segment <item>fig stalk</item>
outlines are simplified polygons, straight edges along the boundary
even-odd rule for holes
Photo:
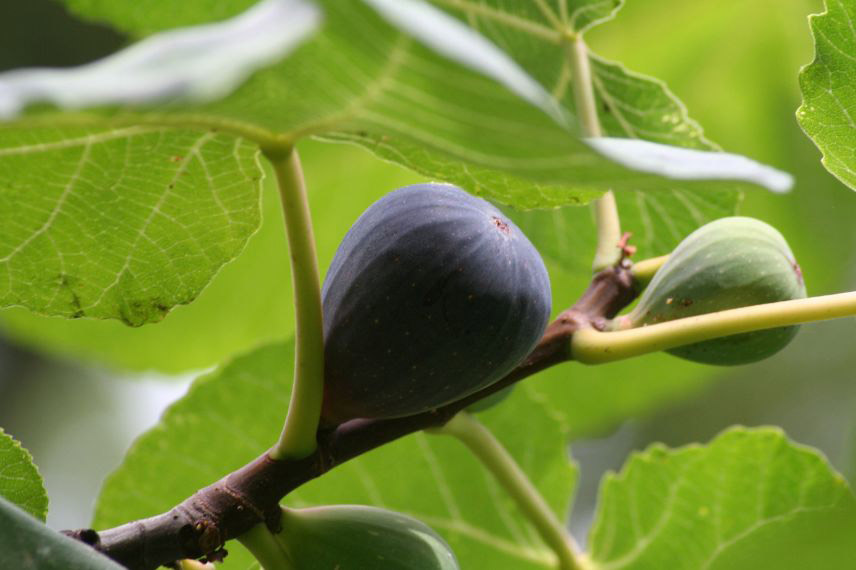
[[[665,264],[670,255],[661,256],[647,259],[636,262],[631,266],[631,273],[634,279],[641,289],[648,285],[658,270]]]
[[[269,530],[265,524],[258,524],[237,539],[256,559],[263,570],[297,570],[288,555],[284,547],[274,534]]]
[[[627,330],[603,332],[590,328],[581,329],[573,333],[571,340],[571,359],[587,364],[598,364],[616,361],[730,335],[851,316],[856,316],[856,291],[744,307],[689,317]]]

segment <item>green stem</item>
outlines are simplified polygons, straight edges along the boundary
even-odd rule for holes
[[[494,476],[516,503],[525,516],[530,520],[546,544],[557,554],[560,570],[579,570],[583,567],[576,559],[570,536],[529,479],[510,454],[485,426],[468,413],[460,412],[441,428],[432,431],[436,433],[453,436],[463,443],[482,463]]]
[[[750,306],[690,317],[627,330],[601,332],[591,328],[582,329],[574,332],[571,338],[571,351],[572,359],[588,364],[597,364],[619,360],[730,335],[766,329],[856,315],[856,292],[845,293]]]
[[[597,111],[597,105],[594,93],[590,63],[587,47],[581,34],[568,34],[566,47],[568,60],[570,64],[575,105],[578,121],[582,134],[587,137],[601,137],[603,133]],[[596,272],[616,264],[621,258],[621,251],[618,245],[622,235],[615,197],[611,189],[593,203],[597,229],[597,246],[592,270]]]
[[[657,257],[642,260],[633,264],[630,270],[635,281],[641,286],[645,286],[649,283],[656,273],[665,263],[668,259],[670,255],[665,255]]]
[[[292,563],[288,554],[280,542],[270,531],[265,524],[259,524],[236,539],[254,556],[264,570],[297,570]]]
[[[567,55],[571,69],[575,107],[580,128],[585,137],[599,137],[603,134],[599,120],[593,86],[588,50],[582,36],[578,34],[569,35],[567,43]]]
[[[618,246],[621,236],[620,222],[615,197],[611,190],[593,202],[597,231],[597,246],[592,268],[594,273],[615,265],[621,258],[621,250]]]
[[[263,152],[273,166],[281,197],[289,246],[294,294],[296,322],[295,368],[291,399],[283,430],[278,442],[268,454],[274,459],[300,459],[313,453],[317,446],[316,437],[323,395],[323,330],[319,273],[309,207],[303,175],[297,151],[289,146],[263,148]]]

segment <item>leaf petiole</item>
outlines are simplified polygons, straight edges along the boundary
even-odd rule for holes
[[[750,306],[711,313],[631,329],[603,332],[590,327],[575,331],[571,338],[571,359],[587,364],[597,364],[621,360],[729,335],[856,315],[856,292],[843,293]]]
[[[604,135],[599,120],[593,86],[588,50],[581,34],[569,34],[566,43],[566,54],[571,70],[575,107],[579,126],[585,137],[599,137]],[[594,273],[613,265],[621,259],[621,251],[618,244],[622,234],[617,206],[614,193],[610,190],[593,202],[597,231],[597,247],[593,264]]]
[[[317,446],[316,437],[323,395],[324,361],[323,329],[319,273],[313,231],[304,179],[297,151],[290,146],[262,148],[263,153],[273,166],[282,202],[290,253],[296,317],[296,339],[294,380],[291,399],[282,433],[278,441],[269,452],[270,457],[276,460],[302,458],[314,452]]]
[[[464,444],[497,480],[515,502],[523,514],[528,518],[544,541],[557,555],[560,570],[580,570],[584,568],[574,551],[572,538],[558,519],[525,473],[506,449],[495,437],[490,430],[470,414],[464,411],[456,415],[442,427],[430,430],[430,432],[454,437]]]

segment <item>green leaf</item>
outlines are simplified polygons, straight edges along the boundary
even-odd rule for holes
[[[46,141],[52,146],[72,135],[107,137],[105,144],[93,147],[97,152],[117,154],[139,137],[111,139],[122,134],[160,133],[164,124],[216,129],[267,142],[275,132],[294,138],[311,134],[355,142],[432,177],[451,181],[501,202],[527,208],[583,203],[606,188],[650,190],[642,200],[634,192],[627,195],[628,226],[644,241],[668,243],[676,239],[671,223],[657,224],[657,216],[691,212],[683,226],[717,217],[735,204],[734,183],[712,180],[671,181],[651,173],[633,171],[603,158],[560,123],[468,65],[453,63],[390,26],[360,2],[327,4],[324,31],[287,59],[257,74],[228,99],[188,110],[176,104],[153,113],[64,115],[38,110],[4,133],[13,138],[9,152],[18,152],[19,139],[29,133],[45,139],[44,123],[73,124]],[[134,325],[157,321],[172,307],[193,300],[217,268],[239,249],[253,223],[225,228],[198,216],[192,221],[209,231],[172,224],[149,202],[150,214],[138,214],[136,228],[118,215],[109,216],[130,252],[103,251],[113,242],[97,238],[115,228],[85,209],[75,219],[75,231],[95,241],[71,252],[55,245],[55,232],[41,230],[65,194],[52,192],[55,203],[41,204],[25,225],[10,232],[7,255],[34,235],[30,260],[25,254],[10,271],[9,292],[0,291],[0,302],[54,315],[117,318]],[[637,77],[592,55],[597,95],[606,132],[696,148],[706,146],[696,126],[686,118],[681,105],[657,82]],[[507,50],[542,85],[548,85],[567,108],[573,106],[568,84],[568,60],[561,45],[530,35],[527,28],[493,26],[484,33]],[[112,168],[99,177],[83,160],[90,147],[82,144],[58,150],[65,161],[62,181],[50,180],[58,188],[86,186],[93,201],[100,201],[122,171],[146,171],[144,193],[159,200],[169,182],[150,175],[163,172],[157,158],[132,152],[115,161],[124,168]],[[8,176],[53,170],[38,167],[57,153],[47,151],[22,159],[15,154],[6,158]],[[239,189],[224,189],[219,200],[241,210],[252,207],[242,185]],[[141,26],[139,13],[110,7],[107,12],[129,26]],[[185,133],[175,135],[191,150],[202,135]],[[151,255],[165,282],[155,282],[145,257]],[[104,5],[91,2],[77,7],[98,17]],[[198,176],[186,190],[200,193],[207,181]],[[509,68],[515,64],[493,47],[492,56]],[[66,271],[65,264],[70,255],[81,268]],[[151,13],[172,9],[150,1]],[[147,235],[149,219],[156,223],[156,235]],[[483,68],[493,69],[494,60],[476,61]],[[451,54],[458,60],[466,48]],[[480,37],[469,31],[471,43]]]
[[[657,568],[721,570],[739,568],[770,568],[785,569],[842,567],[815,564],[801,565],[806,559],[829,560],[822,551],[800,553],[791,549],[800,532],[819,524],[828,531],[841,522],[851,529],[856,523],[856,502],[844,479],[815,451],[789,442],[779,430],[737,428],[726,431],[707,446],[691,446],[671,451],[658,444],[632,458],[619,475],[608,476],[603,483],[598,511],[591,538],[591,557],[597,569],[653,569]],[[840,560],[856,560],[856,545],[850,535],[845,543],[835,545],[836,553],[847,552]],[[768,560],[752,556],[762,552],[772,553],[778,549],[794,554],[778,557],[783,566],[767,565]]]
[[[257,456],[276,440],[287,407],[292,366],[292,343],[270,345],[239,358],[222,369],[196,382],[187,395],[165,413],[159,425],[138,440],[119,469],[106,482],[96,509],[95,525],[101,529],[169,509],[190,494]],[[414,434],[340,466],[287,497],[291,506],[331,504],[369,504],[417,517],[443,535],[465,567],[518,568],[551,568],[552,555],[491,478],[458,442],[444,436]],[[560,517],[564,518],[574,480],[574,469],[569,465],[563,443],[566,427],[558,420],[550,402],[533,386],[519,386],[507,401],[479,416],[509,448]],[[246,559],[235,544],[224,568],[242,568]],[[527,418],[527,430],[520,430],[521,417]]]
[[[479,190],[493,199],[511,193],[513,204],[529,207],[575,203],[594,192],[606,189],[659,189],[665,182],[661,176],[632,171],[598,155],[589,145],[572,135],[574,129],[553,112],[556,104],[534,91],[544,91],[537,69],[520,68],[483,38],[421,2],[385,3],[387,18],[392,10],[402,17],[393,20],[414,32],[428,47],[395,29],[362,3],[325,2],[325,25],[321,33],[288,59],[256,75],[230,98],[202,108],[232,129],[250,130],[259,127],[295,138],[309,134],[347,137],[373,149],[380,143],[390,148],[386,154],[406,164],[421,164],[420,172]],[[567,76],[567,63],[561,43],[544,44],[553,54],[540,68],[560,66]],[[695,179],[681,184],[701,191],[738,188],[740,184]],[[148,27],[138,18],[108,10],[117,23],[135,34]],[[656,116],[668,131],[688,130],[670,107],[668,116]],[[415,18],[429,16],[434,28],[426,30],[413,25]],[[551,191],[533,196],[531,182],[549,186]],[[532,94],[527,99],[538,102],[547,114],[529,104],[514,93]],[[83,9],[91,16],[106,12],[91,2]],[[432,156],[413,160],[413,147]],[[437,39],[441,32],[456,39],[445,44]],[[560,86],[560,96],[567,99],[567,77]],[[171,120],[182,121],[182,111],[176,111]],[[517,177],[530,182],[517,189]],[[743,179],[743,173],[731,172],[728,176]],[[523,80],[527,73],[540,81]],[[441,168],[428,170],[433,162]],[[453,62],[436,53],[438,49]],[[482,173],[473,182],[473,173]]]
[[[800,74],[800,85],[803,95],[803,102],[797,112],[798,119],[803,129],[823,153],[822,163],[833,174],[852,189],[856,189],[856,54],[856,4],[846,0],[825,0],[826,12],[810,16],[810,23],[815,45],[815,58],[811,64],[803,68]]]
[[[16,440],[6,433],[0,427],[0,496],[16,505],[31,515],[43,521],[46,517],[48,509],[48,497],[40,474],[29,452]]]
[[[84,544],[51,530],[12,503],[0,496],[0,526],[3,530],[0,534],[0,567],[18,570],[67,570],[71,569],[90,570],[121,570],[122,567]]]
[[[621,65],[590,53],[598,115],[606,136],[648,140],[687,148],[712,149],[717,148],[704,138],[700,126],[687,115],[686,108],[661,81],[629,71]],[[658,192],[618,192],[616,196],[623,229],[633,233],[633,244],[639,248],[638,258],[665,254],[694,229],[713,219],[734,214],[737,203],[737,194],[728,190],[689,191],[687,185],[673,182],[665,182]],[[498,0],[477,3],[464,0],[438,0],[437,4],[458,7],[461,15],[505,49],[544,85],[552,86],[551,90],[568,109],[574,106],[568,62],[562,51],[536,30],[548,25],[548,21],[534,3],[505,2]],[[513,218],[538,247],[542,254],[561,264],[564,269],[588,271],[596,237],[591,213],[579,208],[565,207],[559,209],[521,212]],[[567,20],[578,24],[581,15],[598,14],[598,22],[608,19],[618,9],[618,3],[581,1],[572,3]],[[562,14],[562,2],[549,2],[554,14]],[[498,201],[526,207],[533,207],[501,196]]]
[[[133,326],[161,320],[174,306],[191,302],[223,264],[236,256],[259,224],[258,183],[260,176],[255,149],[244,141],[212,131],[195,132],[156,127],[94,128],[24,128],[0,126],[0,306],[24,306],[38,313],[73,318],[114,318]]]
[[[19,307],[0,311],[0,328],[15,341],[77,359],[87,359],[135,370],[155,369],[170,373],[201,369],[215,365],[265,342],[286,337],[294,328],[293,306],[288,254],[280,200],[272,177],[268,175],[264,184],[261,228],[249,240],[246,247],[235,260],[225,265],[191,305],[179,307],[155,327],[129,328],[118,322],[89,319],[70,320],[37,316]],[[352,146],[323,144],[307,140],[298,145],[306,176],[320,266],[327,267],[346,231],[366,207],[389,191],[401,186],[425,181],[413,173],[375,159],[363,150]]]

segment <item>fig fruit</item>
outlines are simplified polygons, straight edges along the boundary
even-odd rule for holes
[[[300,509],[283,509],[282,531],[276,535],[293,567],[302,570],[362,570],[373,569],[396,570],[458,570],[459,566],[451,549],[445,541],[429,527],[416,519],[383,509],[356,505],[338,505]]]
[[[355,223],[339,246],[326,277],[322,291],[325,335],[325,380],[322,422],[331,426],[353,418],[392,418],[420,413],[460,399],[498,380],[529,354],[542,335],[549,319],[551,294],[548,276],[540,255],[523,233],[494,206],[451,185],[423,184],[397,189],[368,208]]]
[[[745,217],[729,217],[710,222],[693,232],[680,243],[646,289],[635,308],[627,317],[634,327],[751,305],[802,298],[807,295],[801,271],[783,236],[773,227],[756,219]],[[774,354],[787,345],[797,332],[798,325],[733,335],[671,349],[668,353],[697,362],[721,365],[737,365],[761,360]]]

